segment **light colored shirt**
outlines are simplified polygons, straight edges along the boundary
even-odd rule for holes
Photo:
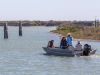
[[[71,37],[67,37],[67,43],[68,45],[72,45],[72,37],[70,36]]]

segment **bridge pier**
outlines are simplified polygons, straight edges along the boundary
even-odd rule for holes
[[[22,36],[22,22],[20,20],[19,25],[19,36]]]
[[[8,22],[6,22],[4,26],[4,39],[8,39]]]

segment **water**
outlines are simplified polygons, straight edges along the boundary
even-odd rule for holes
[[[96,50],[97,48],[97,53],[95,55],[86,57],[69,57],[51,56],[47,56],[42,54],[45,53],[42,48],[42,47],[47,45],[47,43],[50,39],[54,39],[55,41],[55,45],[58,46],[59,46],[59,40],[60,38],[55,34],[50,33],[49,31],[53,29],[55,29],[55,27],[23,27],[23,36],[21,37],[18,36],[18,27],[9,27],[9,39],[5,40],[3,38],[3,27],[0,27],[0,75],[100,75],[100,42],[84,41],[82,41],[82,44],[88,43],[92,45]],[[73,41],[74,45],[76,44],[76,41]]]

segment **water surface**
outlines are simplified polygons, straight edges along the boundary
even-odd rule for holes
[[[52,39],[55,40],[55,45],[58,46],[59,46],[59,43],[60,37],[59,37],[55,34],[48,32],[51,30],[56,28],[54,27],[23,27],[23,36],[21,37],[18,36],[18,27],[8,27],[9,31],[9,39],[5,40],[3,38],[3,27],[0,27],[0,75],[100,75],[100,42],[84,41],[80,42],[83,44],[88,43],[93,46],[96,50],[97,48],[97,53],[95,55],[86,57],[69,57],[51,56],[47,56],[42,54],[45,53],[42,48],[44,46],[46,46],[48,41]],[[73,45],[75,45],[77,41],[75,41],[74,40]]]

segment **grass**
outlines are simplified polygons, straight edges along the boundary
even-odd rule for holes
[[[89,39],[96,40],[100,40],[100,27],[95,27],[97,28],[91,27],[86,27],[72,26],[60,26],[62,27],[57,27],[57,29],[52,31],[52,32],[60,34],[64,36],[67,36],[68,33],[71,33],[72,36],[77,39]]]

